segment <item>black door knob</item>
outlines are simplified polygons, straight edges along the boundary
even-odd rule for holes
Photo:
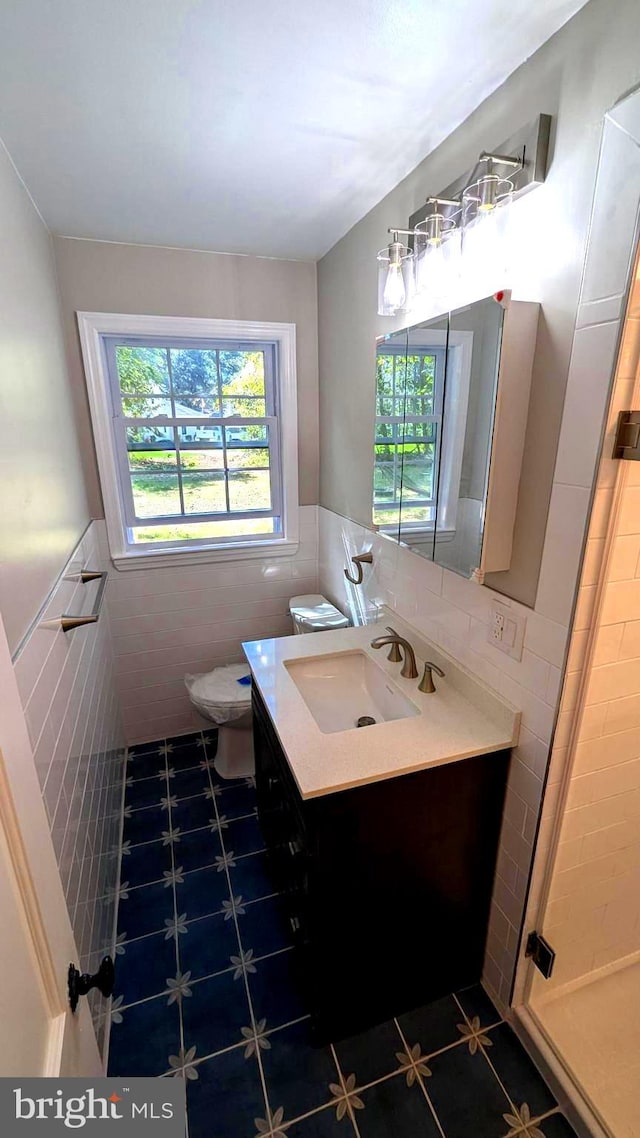
[[[113,993],[115,978],[115,968],[111,956],[105,956],[102,961],[98,970],[95,974],[81,974],[74,964],[70,964],[68,974],[68,985],[69,1001],[72,1012],[76,1011],[80,996],[85,995],[94,988],[98,989],[105,998],[110,997]]]

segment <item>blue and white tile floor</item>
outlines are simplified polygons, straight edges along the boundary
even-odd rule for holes
[[[213,731],[133,748],[128,757],[116,966],[116,989],[112,1005],[109,1068],[110,1075],[169,1075],[186,1078],[190,1138],[331,1138],[499,1138],[510,1133],[529,1138],[574,1138],[573,1132],[524,1050],[479,986],[458,992],[355,1037],[325,1048],[312,1047],[289,932],[271,883],[257,817],[254,781],[222,782],[212,766],[217,737]]]

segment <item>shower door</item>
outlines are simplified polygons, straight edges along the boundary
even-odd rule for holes
[[[605,344],[615,363],[610,399],[605,401],[604,430],[579,586],[529,899],[524,942],[535,929],[556,953],[552,961],[540,959],[541,970],[521,956],[514,1000],[516,1023],[575,1107],[574,1123],[586,1133],[617,1138],[640,1138],[640,751],[640,447],[617,448],[618,443],[636,441],[618,433],[620,412],[640,409],[640,263],[637,246],[640,192],[640,131],[640,96],[638,92],[615,108],[605,126],[598,183],[602,185],[604,157],[609,162],[608,179],[625,185],[627,260],[620,254],[620,294],[597,301],[611,317],[580,328],[592,347]],[[594,397],[596,366],[582,362],[582,401]],[[597,239],[598,187],[590,248]],[[606,276],[610,266],[603,260],[600,271]],[[622,320],[613,318],[616,300]],[[606,394],[604,367],[602,398]]]

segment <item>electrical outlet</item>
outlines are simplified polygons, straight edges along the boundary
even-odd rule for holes
[[[487,636],[488,641],[496,648],[504,652],[513,658],[519,660],[522,656],[526,618],[517,611],[498,601],[493,601],[490,612],[490,621]]]
[[[504,641],[505,619],[503,613],[496,609],[492,611],[492,621],[490,629],[490,639],[494,642],[500,644]]]

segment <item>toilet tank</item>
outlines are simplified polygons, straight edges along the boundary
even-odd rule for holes
[[[297,596],[290,599],[289,608],[292,617],[294,634],[301,634],[347,627],[351,624],[349,619],[335,606],[328,601],[322,594],[310,594]]]

